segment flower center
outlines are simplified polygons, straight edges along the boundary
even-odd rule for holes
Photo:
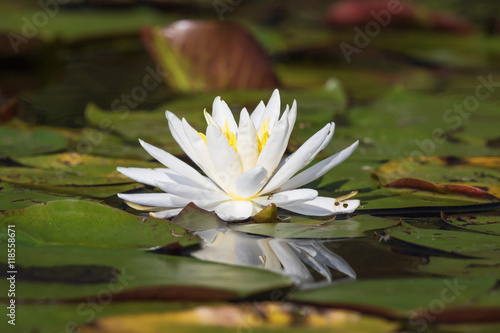
[[[220,128],[215,122],[211,116],[205,109],[204,114],[208,125],[212,124],[216,126],[221,132],[221,133],[225,135],[228,140],[228,144],[234,148],[237,153],[237,142],[235,133],[232,132],[229,127],[228,120],[225,120],[224,127]],[[258,154],[260,154],[266,143],[268,139],[270,134],[270,130],[269,125],[270,118],[268,118],[261,123],[260,130],[260,138],[257,130],[255,134],[256,135],[257,141]],[[207,142],[206,135],[200,132],[198,133],[204,140],[206,144]]]

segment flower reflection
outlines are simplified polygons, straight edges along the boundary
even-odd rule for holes
[[[196,232],[204,241],[201,249],[193,252],[192,256],[202,260],[267,269],[284,275],[290,278],[301,288],[306,288],[323,284],[331,284],[333,280],[331,269],[338,271],[346,275],[348,279],[356,279],[356,273],[343,258],[332,252],[324,245],[325,241],[314,239],[290,239],[266,237],[250,235],[224,228]],[[323,277],[318,282],[314,276],[314,271]]]

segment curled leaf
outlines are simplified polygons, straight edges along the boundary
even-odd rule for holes
[[[257,41],[240,25],[232,23],[190,20],[181,20],[163,28],[157,27],[143,29],[142,34],[143,41],[149,51],[165,71],[164,78],[172,88],[181,91],[238,89],[269,89],[279,87],[279,82],[264,51]]]

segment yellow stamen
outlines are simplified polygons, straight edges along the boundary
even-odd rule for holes
[[[225,121],[225,125],[222,129],[222,133],[227,137],[229,146],[233,146],[236,152],[237,150],[236,141],[236,137],[234,133],[230,130],[227,119]]]
[[[206,135],[200,132],[197,133],[204,139],[205,143],[206,145],[207,143]]]
[[[260,139],[257,134],[258,148],[258,150],[259,154],[260,154],[267,141],[269,137],[269,126],[268,128],[270,118],[268,118],[263,122],[262,122],[260,130]]]

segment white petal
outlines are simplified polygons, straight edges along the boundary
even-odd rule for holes
[[[174,208],[176,209],[172,209],[161,211],[155,212],[151,212],[150,215],[156,218],[169,218],[177,215],[181,212],[183,208]]]
[[[217,173],[214,180],[223,190],[230,194],[235,192],[235,180],[242,172],[238,156],[234,148],[228,144],[228,140],[226,136],[219,131],[215,126],[209,125],[207,129],[207,143],[210,159]]]
[[[170,111],[166,111],[165,114],[168,121],[168,125],[171,133],[173,137],[182,149],[192,161],[199,165],[200,160],[196,153],[193,149],[188,138],[183,130],[182,121]]]
[[[181,198],[175,195],[168,193],[149,193],[129,194],[119,193],[118,197],[124,200],[137,204],[146,206],[159,207],[183,207],[191,201],[185,198]]]
[[[137,182],[152,186],[156,186],[155,182],[156,180],[169,182],[174,180],[165,173],[157,169],[142,168],[126,167],[117,167],[117,171],[118,171],[127,177]]]
[[[237,153],[240,159],[242,167],[243,172],[252,169],[256,165],[259,154],[258,153],[258,145],[255,127],[250,119],[249,119],[240,126],[237,138]]]
[[[238,129],[233,115],[230,109],[226,103],[219,96],[214,99],[213,105],[212,116],[214,120],[221,129],[225,127],[225,121],[227,120],[229,128],[233,133],[236,133]]]
[[[296,173],[308,164],[316,155],[319,151],[319,149],[324,143],[327,138],[331,139],[330,133],[332,128],[332,124],[329,124],[309,138],[301,147],[286,159],[285,163],[280,168],[273,176],[263,190],[262,193],[268,193],[278,188],[287,181]]]
[[[319,216],[325,216],[337,214],[352,213],[359,205],[359,200],[348,200],[341,202],[337,202],[334,198],[322,197],[318,197],[315,199],[304,203],[293,205],[287,205],[281,206],[281,208],[300,214],[304,215]]]
[[[262,117],[261,122],[266,120],[267,118],[271,119],[269,121],[269,128],[273,128],[276,122],[278,121],[280,113],[281,107],[281,103],[279,91],[278,89],[275,89],[272,94],[267,104]]]
[[[243,108],[240,113],[240,115],[238,127],[239,127],[238,132],[241,128],[243,123],[244,124],[247,120],[250,120],[250,116],[246,108]]]
[[[199,165],[205,174],[212,179],[215,179],[216,171],[210,159],[207,144],[203,138],[187,121],[183,119],[182,125],[185,133],[187,137],[190,142],[192,147],[196,152],[201,161]]]
[[[264,112],[265,108],[265,105],[263,101],[261,101],[257,106],[250,116],[255,128],[257,129],[259,135],[260,137],[260,129],[262,121],[262,116]]]
[[[144,148],[149,154],[167,167],[180,174],[186,177],[200,185],[206,189],[217,190],[217,186],[208,178],[203,176],[193,168],[186,163],[177,158],[169,153],[161,149],[147,143],[142,140],[139,140],[141,144]]]
[[[222,203],[215,207],[215,213],[222,219],[228,221],[243,220],[248,218],[252,215],[253,211],[253,207],[252,202],[248,201],[228,201],[223,203]]]
[[[268,170],[268,178],[272,175],[279,163],[282,157],[288,143],[287,135],[288,131],[288,121],[286,118],[284,121],[280,121],[275,127],[261,152],[257,161],[257,165],[261,165]]]
[[[221,191],[213,191],[201,189],[198,187],[193,187],[171,182],[162,182],[160,181],[156,183],[159,188],[168,193],[170,193],[179,197],[185,198],[192,202],[198,201],[204,204],[212,202],[223,201],[231,199],[231,198]]]
[[[297,190],[286,191],[268,195],[264,195],[257,198],[251,199],[255,202],[263,206],[266,206],[274,202],[278,207],[298,204],[313,200],[318,196],[318,191],[311,189],[295,189]]]
[[[341,163],[351,155],[357,147],[359,142],[357,141],[352,145],[338,153],[330,157],[325,159],[313,166],[293,177],[288,181],[280,187],[280,190],[287,190],[297,188],[304,185],[309,183],[320,177],[337,165]]]
[[[243,198],[247,198],[252,196],[256,194],[262,187],[265,183],[264,181],[267,177],[267,170],[263,167],[259,165],[242,174],[237,178],[236,183],[236,191],[238,195]]]

